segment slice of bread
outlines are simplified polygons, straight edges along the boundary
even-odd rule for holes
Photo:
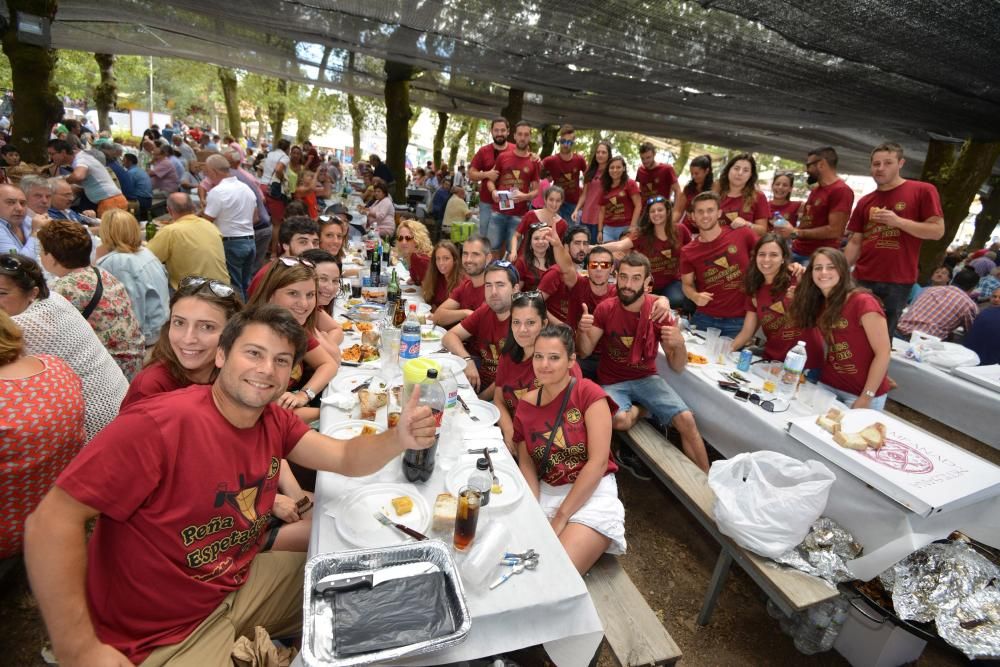
[[[458,499],[454,496],[448,493],[442,493],[437,496],[433,509],[433,530],[437,532],[443,532],[454,529],[454,524],[458,508]]]
[[[363,389],[358,392],[360,401],[362,408],[362,412],[372,412],[388,404],[388,394],[385,392],[376,392]]]
[[[835,442],[843,447],[859,451],[867,450],[868,444],[860,434],[856,433],[846,433],[839,430],[833,437]]]
[[[832,421],[839,423],[841,423],[844,415],[845,414],[838,409],[834,408],[830,408],[825,416]]]
[[[408,496],[403,496],[401,497],[393,498],[391,502],[397,515],[402,516],[413,510],[413,500]]]
[[[886,426],[880,422],[875,422],[861,431],[859,434],[865,441],[867,445],[875,449],[880,449],[885,443]]]
[[[836,433],[839,428],[840,424],[832,420],[825,416],[819,416],[816,421],[816,424],[826,431],[832,434]]]

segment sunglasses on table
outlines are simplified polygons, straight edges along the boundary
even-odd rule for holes
[[[306,259],[298,257],[281,256],[277,258],[286,266],[291,267],[300,264],[310,268],[315,268],[315,263]]]
[[[740,389],[736,391],[735,398],[741,401],[745,401],[758,406],[768,412],[777,413],[789,410],[789,400],[779,397],[766,398],[758,393]]]
[[[179,291],[189,291],[193,294],[207,286],[213,294],[221,298],[227,298],[235,295],[235,290],[229,285],[215,280],[197,276],[187,276],[179,284]]]
[[[613,261],[600,261],[596,260],[588,262],[588,267],[591,269],[610,269],[613,265]]]

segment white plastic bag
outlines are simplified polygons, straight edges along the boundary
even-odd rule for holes
[[[980,361],[977,352],[955,343],[943,342],[940,349],[935,349],[926,351],[922,360],[941,369],[948,370],[958,367],[973,366],[978,366]]]
[[[730,537],[739,545],[765,557],[774,558],[797,545],[806,537],[811,525],[824,511],[835,474],[818,461],[800,461],[774,451],[759,451],[741,454],[727,460],[716,461],[710,468],[708,482],[716,497],[714,513],[720,532]]]

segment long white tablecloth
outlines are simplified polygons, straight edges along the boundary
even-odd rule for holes
[[[812,414],[801,404],[794,400],[788,412],[770,413],[756,406],[734,400],[733,394],[720,389],[717,384],[720,365],[698,366],[689,363],[683,373],[674,373],[668,366],[661,351],[658,362],[659,370],[692,410],[700,430],[706,440],[727,458],[744,452],[773,450],[801,460],[816,460],[828,466],[837,476],[824,513],[849,530],[864,547],[864,556],[850,564],[852,571],[863,580],[870,579],[911,552],[957,529],[994,546],[1000,545],[1000,499],[994,498],[951,512],[942,512],[923,519],[867,485],[856,477],[816,454],[785,431],[788,419]],[[707,355],[704,345],[688,345],[690,351]]]
[[[991,390],[928,364],[906,358],[903,353],[907,343],[896,338],[893,343],[894,350],[890,361],[889,374],[898,385],[888,396],[894,400],[993,447],[1000,449],[1000,429],[996,420],[1000,414],[1000,393]]]
[[[409,665],[438,665],[489,656],[543,643],[547,653],[557,665],[588,665],[603,638],[603,627],[582,579],[573,566],[537,503],[527,490],[520,502],[510,508],[494,510],[487,508],[483,520],[502,522],[512,534],[511,548],[519,550],[533,548],[541,554],[538,569],[517,575],[492,591],[481,587],[466,586],[467,599],[472,619],[472,629],[466,641],[456,647],[399,663]],[[344,541],[336,529],[335,520],[326,513],[327,508],[334,508],[343,496],[366,482],[332,473],[320,472],[317,477],[315,512],[308,556],[357,548]],[[444,492],[446,472],[442,468],[440,462],[428,483],[419,486],[421,494],[432,508],[437,494]],[[350,418],[346,412],[330,406],[321,408],[321,430],[327,431],[336,424]],[[404,482],[399,458],[389,462],[378,476],[378,482],[393,481]],[[468,436],[481,429],[463,417],[458,417],[459,433]],[[497,463],[514,461],[502,443],[495,443],[499,451],[494,457]],[[463,386],[459,391],[466,400],[475,399],[474,391]],[[477,445],[449,442],[443,446],[466,448]],[[423,342],[424,352],[441,346]],[[350,337],[345,346],[358,341]]]

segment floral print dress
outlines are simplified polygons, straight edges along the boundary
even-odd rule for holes
[[[50,283],[50,288],[64,297],[81,313],[85,310],[95,294],[98,271],[103,285],[103,293],[96,307],[87,320],[101,342],[116,362],[130,382],[141,369],[144,356],[144,339],[128,293],[123,284],[107,271],[97,267],[89,266],[72,270]]]

